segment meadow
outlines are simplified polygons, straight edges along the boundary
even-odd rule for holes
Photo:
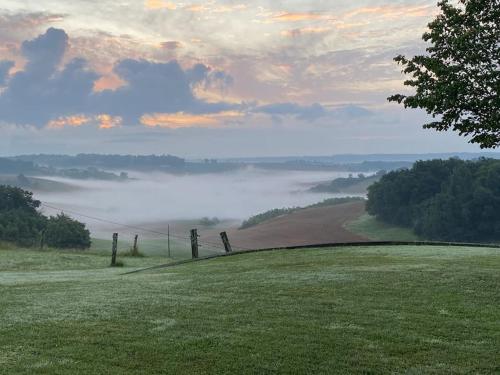
[[[366,213],[365,213],[356,219],[346,224],[345,228],[349,231],[355,234],[360,235],[372,241],[416,241],[423,240],[413,233],[412,229],[385,223]]]
[[[129,274],[125,272],[162,263],[166,260],[158,257],[122,258],[124,268],[109,268],[109,255],[8,249],[0,251],[0,374],[183,374],[372,373],[436,374],[441,373],[498,373],[500,369],[500,294],[500,250],[491,248],[395,246],[278,251],[238,255],[197,262],[174,267]]]

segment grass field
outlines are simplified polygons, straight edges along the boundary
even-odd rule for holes
[[[379,221],[376,218],[365,213],[357,219],[346,224],[345,228],[353,233],[360,235],[374,241],[418,241],[419,239],[417,235],[415,235],[411,229],[387,224]]]
[[[166,239],[148,239],[140,238],[138,245],[140,253],[146,256],[158,257],[162,257],[166,258],[168,255],[168,247]],[[171,242],[171,258],[177,260],[189,258],[191,257],[191,251],[188,244],[172,239]],[[111,254],[112,242],[111,240],[99,239],[93,238],[90,250],[91,253],[103,255]],[[133,246],[133,239],[127,240],[119,240],[118,245],[118,254],[122,254],[130,252]]]
[[[402,246],[398,247],[369,247],[281,251],[247,254],[198,262],[161,270],[124,275],[125,271],[158,263],[158,257],[125,258],[125,268],[108,268],[108,256],[64,253],[0,250],[0,374],[219,374],[391,373],[414,374],[471,373],[492,374],[500,372],[500,249]]]

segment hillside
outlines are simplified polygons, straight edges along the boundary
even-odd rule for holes
[[[303,209],[265,221],[255,226],[245,229],[238,229],[234,228],[227,231],[230,241],[234,246],[244,248],[263,248],[289,246],[326,243],[361,241],[368,240],[364,236],[353,233],[345,228],[346,224],[355,220],[363,214],[365,205],[364,201],[360,201],[322,207],[316,207]],[[212,242],[220,242],[219,234],[220,230],[205,229],[200,231],[201,239]]]
[[[310,189],[311,192],[320,193],[332,193],[355,194],[367,194],[369,186],[378,181],[384,175],[385,171],[382,171],[370,176],[366,176],[362,174],[355,177],[351,176],[344,178],[338,178],[332,181],[318,184]]]
[[[44,178],[32,177],[28,177],[12,175],[0,175],[0,185],[5,185],[27,189],[31,191],[42,192],[68,192],[75,191],[79,189],[76,185],[72,185],[58,181],[55,181]]]
[[[108,269],[108,257],[66,253],[48,253],[0,250],[0,322],[0,361],[2,373],[10,374],[164,374],[331,373],[333,368],[339,373],[442,373],[444,369],[451,373],[497,373],[500,341],[500,319],[498,286],[500,282],[500,253],[497,248],[401,247],[373,247],[280,251],[233,256],[183,265],[174,268],[122,276],[125,271],[162,261],[156,258],[125,259],[126,267],[122,269]]]

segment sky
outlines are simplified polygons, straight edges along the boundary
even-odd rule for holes
[[[252,1],[214,0],[210,1],[124,0],[0,0],[0,155],[35,153],[68,153],[174,154],[186,158],[309,155],[327,155],[347,153],[406,153],[479,151],[464,139],[454,134],[423,130],[421,125],[430,119],[422,111],[406,110],[386,100],[389,95],[409,92],[403,85],[404,77],[392,59],[398,54],[415,55],[426,50],[420,37],[437,12],[436,1],[412,0],[322,0]]]

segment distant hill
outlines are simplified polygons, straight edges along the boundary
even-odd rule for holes
[[[79,189],[76,186],[56,181],[52,181],[47,179],[41,178],[31,177],[27,177],[22,174],[17,176],[13,175],[0,175],[0,185],[6,185],[26,189],[31,191],[56,192],[64,192],[73,191]]]
[[[225,161],[243,163],[279,163],[296,162],[300,161],[305,162],[312,162],[326,164],[345,164],[369,162],[388,162],[392,161],[407,162],[414,162],[420,160],[443,159],[447,159],[455,157],[465,160],[477,159],[482,157],[500,159],[500,152],[481,152],[477,153],[459,152],[453,152],[449,153],[435,153],[413,154],[343,154],[327,156],[295,156],[273,157],[262,157],[234,158],[222,159]]]
[[[338,178],[330,182],[326,183],[322,183],[315,186],[310,189],[311,192],[322,193],[334,193],[357,194],[366,194],[370,185],[378,181],[385,173],[385,171],[381,171],[374,175],[368,176],[361,174],[355,177],[354,176],[350,176],[346,178]]]

